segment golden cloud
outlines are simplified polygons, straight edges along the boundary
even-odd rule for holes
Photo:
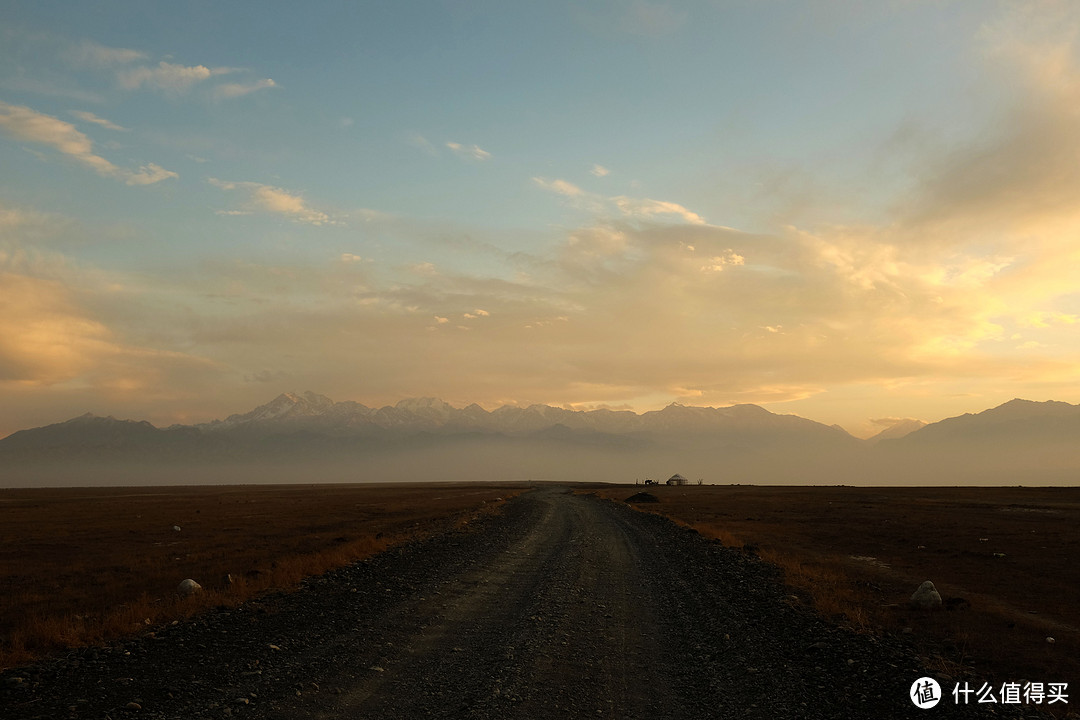
[[[129,185],[148,185],[179,176],[174,172],[169,171],[151,162],[137,170],[119,167],[94,152],[92,141],[72,124],[54,117],[35,111],[28,107],[12,105],[0,101],[0,127],[17,140],[47,145],[93,170],[101,176],[120,179]]]
[[[225,181],[214,178],[208,178],[207,183],[226,191],[239,191],[247,195],[249,208],[254,208],[289,218],[296,222],[318,226],[340,224],[327,213],[311,208],[303,196],[281,188],[254,182],[237,182]],[[225,214],[245,214],[250,211],[246,209],[239,211],[224,211]]]

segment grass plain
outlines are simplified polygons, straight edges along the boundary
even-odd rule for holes
[[[393,545],[463,524],[522,490],[522,486],[485,484],[321,485],[208,486],[139,488],[0,489],[0,669],[24,663],[73,646],[98,642],[141,631],[219,605],[233,605],[269,589],[289,588],[304,578],[362,559]],[[177,585],[188,577],[202,584],[204,591],[185,599],[177,595]]]
[[[621,502],[639,490],[653,494],[660,502],[635,504],[638,510],[659,513],[729,546],[746,548],[784,570],[785,580],[802,602],[811,603],[819,613],[865,632],[907,633],[944,673],[959,679],[970,676],[974,687],[980,682],[1068,682],[1074,696],[1080,683],[1080,487],[943,487],[607,486],[589,490],[603,497]],[[931,579],[944,599],[943,609],[931,612],[910,609],[908,599],[921,582]]]

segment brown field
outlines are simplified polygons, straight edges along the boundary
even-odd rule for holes
[[[209,607],[235,604],[269,588],[288,588],[302,579],[374,554],[387,547],[463,523],[522,490],[521,485],[419,485],[227,486],[132,488],[0,489],[0,668],[23,663],[67,647],[114,638],[189,615]],[[193,577],[205,591],[184,600],[175,594],[179,581]]]
[[[781,568],[795,595],[822,614],[864,632],[908,633],[942,673],[983,681],[1068,682],[1075,693],[1080,678],[1080,488],[885,488],[721,486],[653,487],[596,484],[587,490],[618,502],[643,489],[659,497],[660,503],[635,506],[638,510],[662,513],[728,545],[747,548]],[[520,485],[446,485],[442,484],[39,489],[0,490],[0,669],[71,647],[139,632],[210,607],[235,604],[265,590],[292,586],[302,579],[368,556],[389,546],[464,523],[523,489]],[[950,609],[924,613],[907,608],[906,600],[924,579],[933,579]],[[187,600],[176,597],[176,585],[188,576],[200,582],[206,591]]]
[[[786,581],[803,603],[811,603],[818,612],[862,631],[909,633],[921,649],[947,675],[965,673],[984,681],[1069,682],[1074,695],[1080,688],[1080,487],[1032,488],[990,487],[941,488],[705,486],[653,487],[607,485],[592,491],[620,502],[639,490],[653,493],[661,502],[635,505],[640,511],[659,512],[731,547],[746,547],[784,571]],[[906,604],[913,591],[926,579],[933,580],[948,607],[936,612],[914,611]]]

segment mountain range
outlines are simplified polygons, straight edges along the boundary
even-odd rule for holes
[[[857,440],[842,429],[792,415],[775,414],[751,403],[719,408],[672,404],[658,411],[573,410],[542,405],[485,410],[476,403],[459,409],[435,398],[413,398],[380,409],[307,392],[285,393],[248,412],[207,423],[158,428],[147,422],[86,414],[61,423],[19,431],[0,440],[0,484],[27,484],[33,481],[81,483],[78,476],[132,475],[148,479],[153,472],[210,481],[469,479],[517,479],[534,478],[622,480],[675,472],[713,482],[864,483],[978,482],[1020,484],[1073,484],[1080,475],[1080,404],[1014,400],[992,409],[928,424],[903,420],[868,440]]]

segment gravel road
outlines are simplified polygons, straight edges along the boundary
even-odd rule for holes
[[[199,718],[416,720],[423,718],[782,718],[1045,717],[1032,706],[956,705],[949,694],[953,683],[937,674],[947,697],[935,708],[921,711],[907,698],[913,681],[930,673],[900,639],[864,637],[830,625],[790,600],[771,565],[705,539],[662,518],[559,488],[540,488],[511,500],[500,515],[482,518],[466,528],[388,551],[378,557],[306,582],[301,591],[266,596],[235,609],[222,609],[107,648],[85,648],[44,664],[0,673],[0,718]]]

